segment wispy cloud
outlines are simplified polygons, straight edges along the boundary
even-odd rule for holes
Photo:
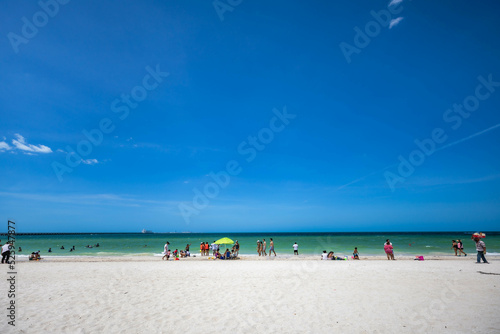
[[[492,174],[484,176],[472,178],[445,178],[447,177],[431,178],[427,177],[416,178],[411,182],[407,183],[413,187],[429,187],[450,186],[464,184],[472,184],[488,182],[494,181],[500,179],[500,174]]]
[[[0,152],[7,151],[7,150],[11,150],[12,148],[9,144],[4,141],[1,141],[0,144]]]
[[[47,202],[83,205],[116,206],[139,207],[146,206],[169,208],[177,212],[177,201],[150,199],[141,199],[125,194],[62,194],[40,193],[5,192],[0,191],[0,197],[15,198],[29,201],[42,202]]]
[[[359,182],[365,179],[370,176],[377,174],[390,168],[397,166],[399,164],[394,164],[387,166],[379,170],[377,170],[359,178],[349,182],[343,185],[339,186],[336,190],[340,190],[351,185]]]
[[[495,129],[500,128],[500,123],[483,130],[448,144],[436,149],[435,152],[448,148],[463,142],[484,134]],[[340,190],[351,185],[359,182],[370,176],[374,175],[393,167],[397,166],[399,164],[392,164],[366,175],[354,180],[339,187],[335,190]],[[486,179],[475,179],[466,183],[469,183],[481,182]],[[467,182],[461,181],[459,183],[465,183]],[[488,178],[485,180],[489,180],[492,178]],[[499,176],[494,176],[495,179]]]
[[[19,134],[15,134],[15,139],[12,140],[12,143],[16,149],[23,151],[25,154],[40,153],[52,153],[52,150],[48,147],[44,145],[36,145],[28,144],[25,139],[24,137]]]
[[[388,7],[399,4],[400,3],[404,1],[402,0],[391,0],[391,1],[388,5]]]
[[[399,17],[395,19],[393,19],[391,20],[389,25],[389,29],[391,29],[395,26],[399,24],[404,18],[405,17]]]
[[[92,165],[97,164],[100,162],[96,159],[82,159],[82,163],[89,165]]]
[[[448,144],[437,149],[435,150],[438,151],[448,148],[455,145],[471,139],[478,136],[486,133],[499,127],[500,127],[500,123],[497,124],[484,130],[480,131],[476,133]]]

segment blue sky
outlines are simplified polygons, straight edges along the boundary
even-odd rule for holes
[[[153,1],[90,1],[44,0],[37,2],[7,0],[0,3],[0,68],[0,217],[17,221],[18,232],[140,231],[145,228],[158,232],[179,231],[353,231],[498,230],[500,217],[500,49],[497,1],[362,1]]]

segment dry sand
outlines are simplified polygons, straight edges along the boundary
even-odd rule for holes
[[[474,264],[475,256],[453,259],[435,258],[421,262],[409,259],[362,261],[321,261],[316,258],[264,259],[253,258],[233,261],[214,261],[201,258],[166,262],[154,257],[56,259],[52,258],[36,262],[17,262],[16,327],[7,325],[5,306],[0,325],[0,333],[246,333],[463,333],[500,333],[500,275],[481,274],[477,271],[500,274],[500,261],[490,257],[491,264]],[[2,304],[7,305],[6,292],[8,288],[6,280],[2,278],[0,288]],[[6,266],[1,270],[7,278]]]

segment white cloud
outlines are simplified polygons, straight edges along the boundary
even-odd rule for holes
[[[405,17],[399,17],[395,19],[393,19],[391,20],[389,25],[389,29],[391,29],[395,26],[399,24],[404,18]]]
[[[404,1],[402,0],[391,0],[391,1],[388,5],[388,7],[395,5],[397,5],[402,2]]]
[[[24,137],[19,134],[15,134],[16,139],[12,139],[12,144],[18,149],[26,152],[39,153],[52,153],[52,150],[48,147],[44,145],[36,145],[28,144],[25,139]]]
[[[9,144],[4,141],[1,141],[0,144],[0,152],[12,149]],[[5,141],[5,138],[4,139]]]
[[[96,159],[82,159],[82,163],[89,165],[92,165],[97,164],[100,162]]]

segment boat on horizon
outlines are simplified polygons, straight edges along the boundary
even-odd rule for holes
[[[142,233],[154,233],[150,230],[148,230],[144,229],[143,228]]]

